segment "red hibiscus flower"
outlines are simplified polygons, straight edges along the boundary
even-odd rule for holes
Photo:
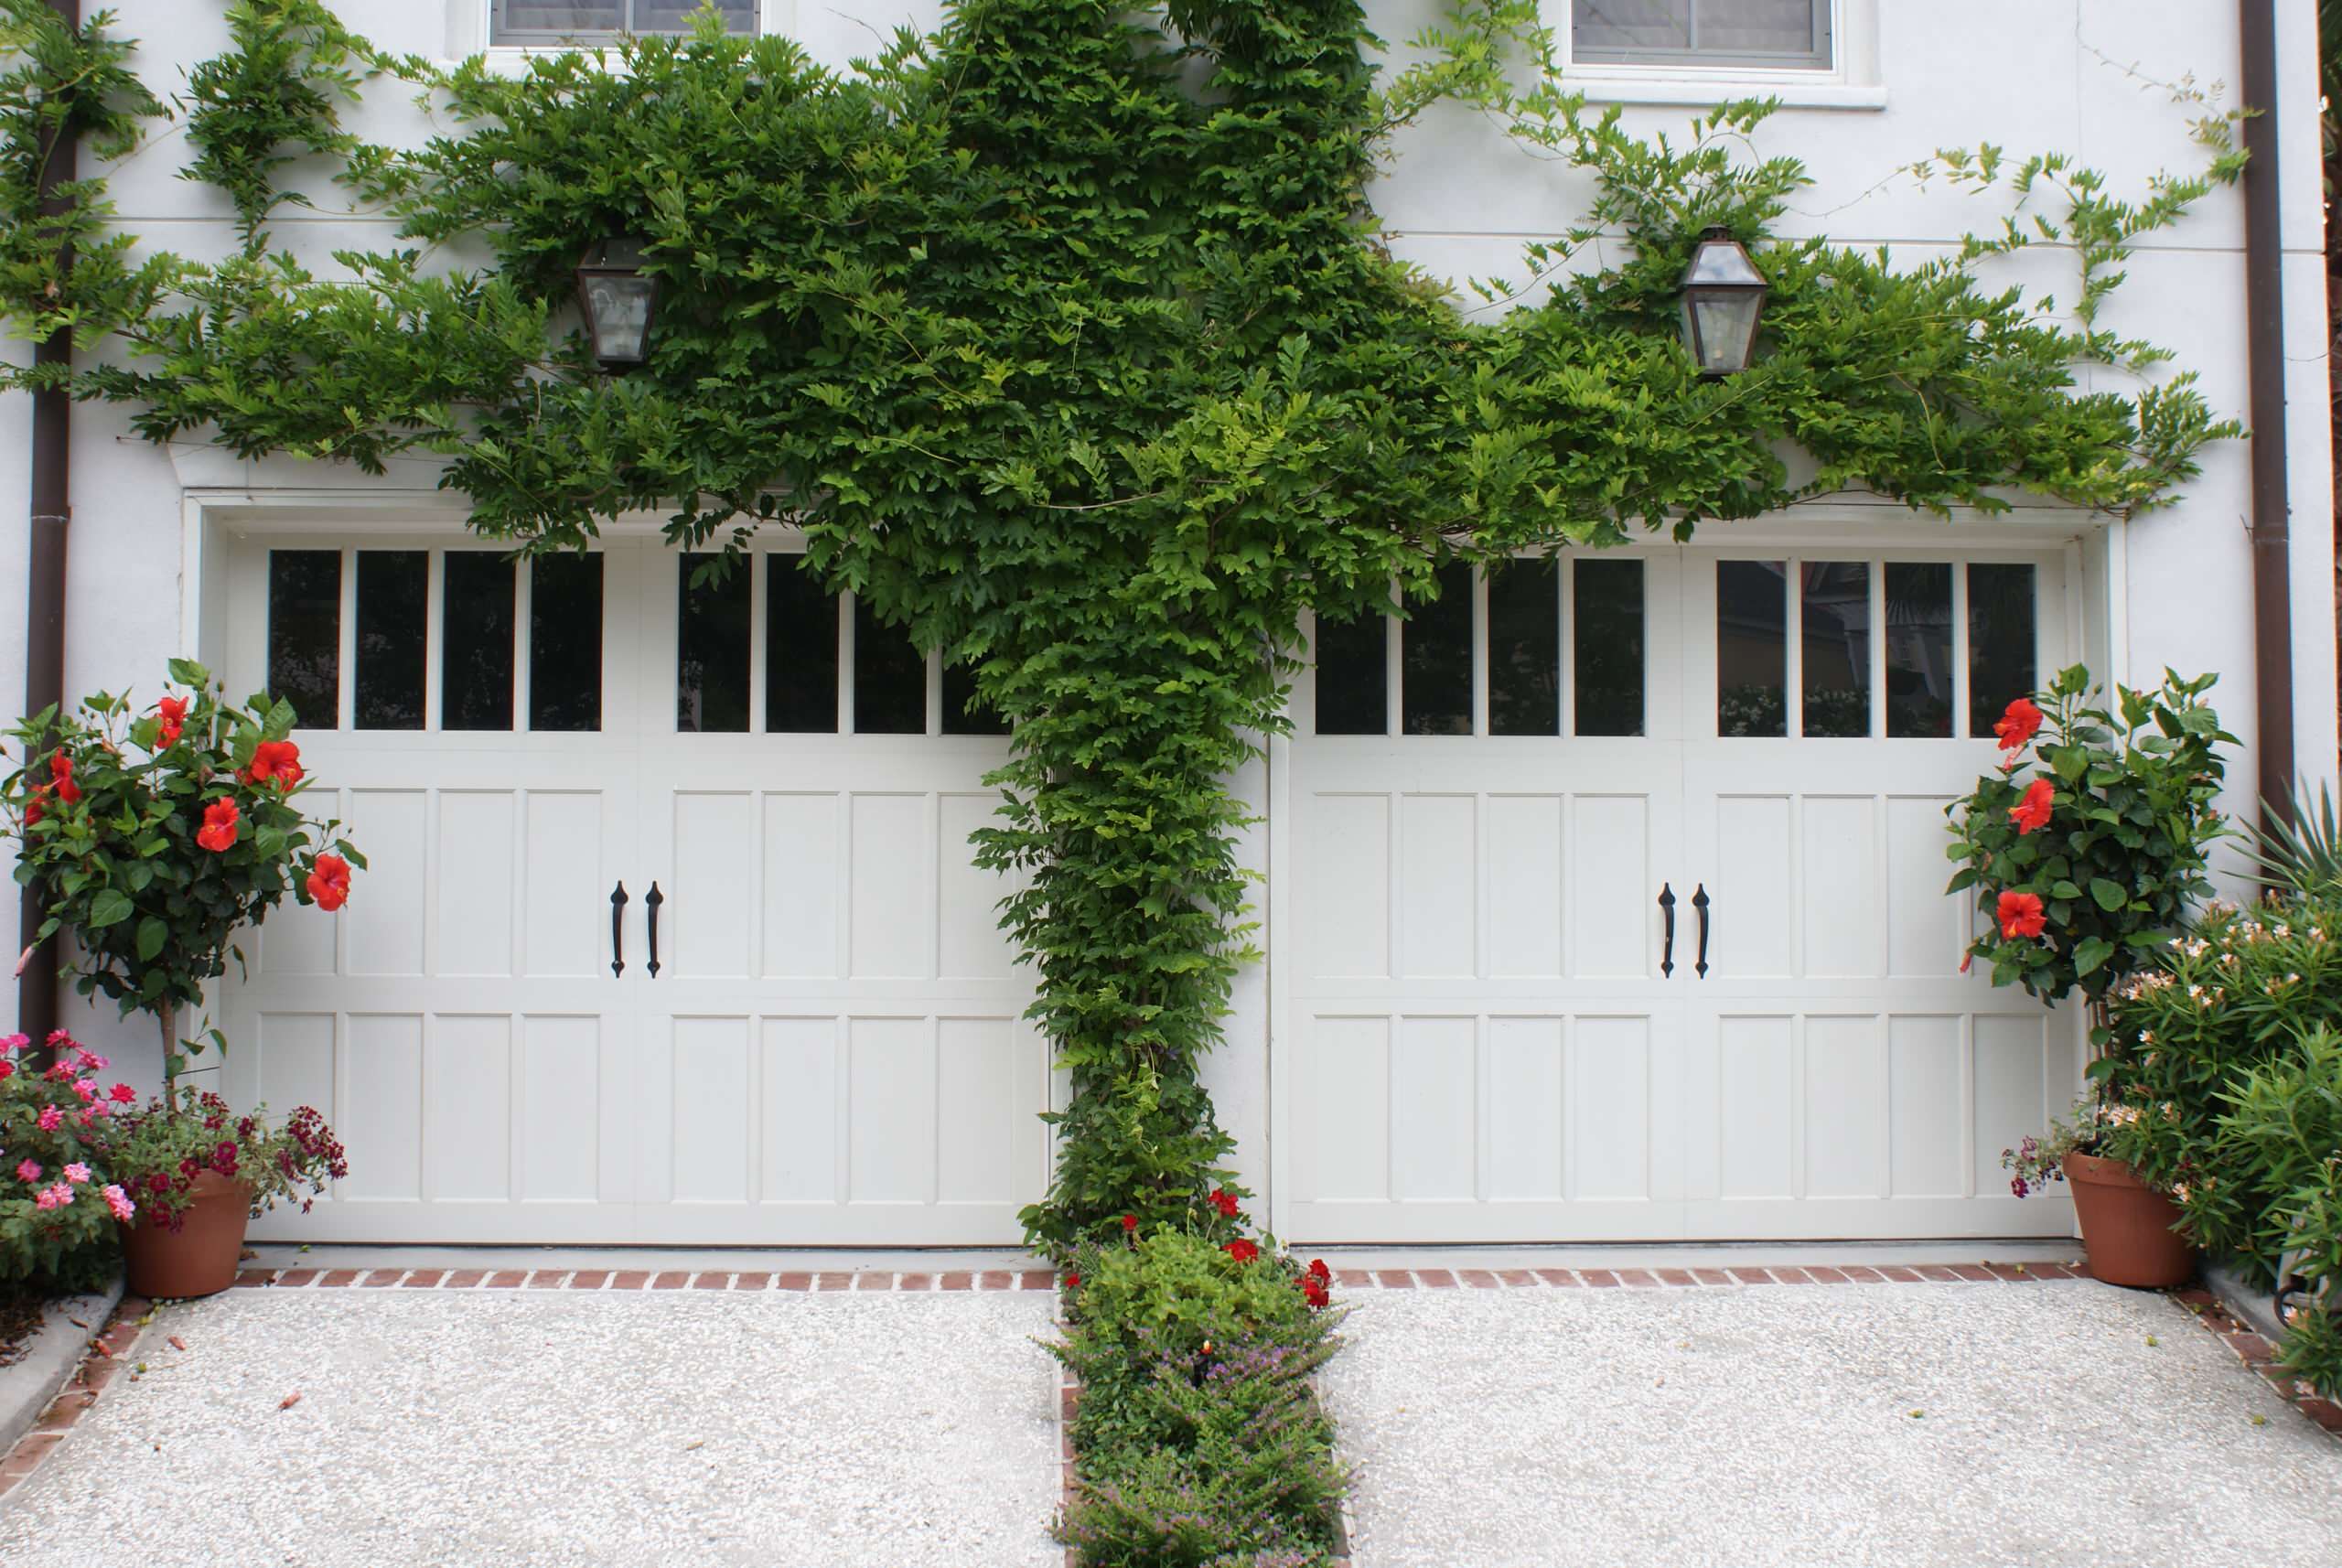
[[[81,797],[81,790],[72,778],[73,759],[59,751],[52,757],[51,769],[57,798],[68,804],[78,802]]]
[[[166,696],[159,700],[157,706],[156,749],[166,749],[177,743],[183,732],[188,704],[187,700]]]
[[[1225,1245],[1224,1249],[1234,1261],[1241,1264],[1249,1264],[1260,1256],[1258,1245],[1248,1239],[1239,1239]]]
[[[273,783],[282,789],[289,789],[304,777],[296,744],[287,741],[263,741],[256,746],[251,765],[240,772],[239,778],[248,783]]]
[[[1233,1218],[1239,1214],[1239,1203],[1235,1197],[1228,1193],[1223,1188],[1215,1187],[1209,1197],[1210,1203],[1223,1217]]]
[[[1999,895],[1996,915],[2004,940],[2039,937],[2045,929],[2046,920],[2042,898],[2033,893],[2004,891]]]
[[[225,853],[235,842],[239,811],[233,800],[221,799],[213,801],[204,809],[204,825],[196,835],[198,843],[203,848],[217,853]]]
[[[336,911],[346,903],[349,888],[350,868],[342,857],[329,854],[320,854],[306,883],[306,890],[318,907],[329,912]]]
[[[45,782],[36,786],[27,803],[24,813],[24,827],[27,830],[43,819],[47,812],[50,786]]]
[[[1126,1234],[1133,1233],[1138,1229],[1139,1223],[1137,1217],[1133,1214],[1127,1213],[1122,1217],[1121,1224],[1123,1230]]]
[[[2027,698],[2020,697],[2012,701],[2001,720],[1994,724],[1993,730],[2002,749],[2014,751],[2027,744],[2040,728],[2044,716],[2041,710]]]
[[[2050,779],[2037,777],[2028,787],[2019,803],[2008,811],[2022,836],[2046,826],[2050,819],[2054,789]]]

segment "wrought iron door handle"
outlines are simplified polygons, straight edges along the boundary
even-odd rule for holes
[[[1677,901],[1670,885],[1664,883],[1657,902],[1663,914],[1663,940],[1661,972],[1663,977],[1671,977],[1673,970],[1671,952],[1675,931],[1675,906]]]
[[[1695,970],[1699,978],[1703,979],[1710,967],[1707,957],[1710,933],[1710,916],[1711,899],[1702,884],[1695,887],[1695,894],[1691,901],[1699,916],[1699,935]]]
[[[645,897],[648,923],[650,954],[648,966],[650,976],[655,980],[661,969],[659,954],[659,914],[665,898],[655,880]]]
[[[629,898],[621,880],[616,885],[610,897],[613,958],[610,965],[614,978],[621,976],[625,966],[623,956],[623,910]]]

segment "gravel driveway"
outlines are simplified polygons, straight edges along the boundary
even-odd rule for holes
[[[1358,1568],[1593,1564],[1760,1565],[2217,1565],[2342,1563],[2342,1445],[2283,1403],[2181,1307],[2162,1296],[2078,1283],[1613,1290],[1350,1291],[1349,1346],[1322,1376],[1357,1484]]]
[[[1034,1341],[1049,1334],[1052,1293],[633,1293],[242,1290],[162,1311],[134,1353],[149,1369],[136,1382],[119,1376],[54,1454],[0,1505],[0,1563],[119,1568],[391,1568],[394,1565],[943,1564],[1032,1568],[1062,1561],[1046,1533],[1058,1491],[1054,1365]]]

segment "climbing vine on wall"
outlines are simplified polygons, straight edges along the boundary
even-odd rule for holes
[[[2169,501],[2207,442],[2235,435],[2182,373],[2124,392],[2084,390],[2079,367],[2158,359],[2097,322],[2127,245],[2240,169],[2230,114],[2200,121],[2206,165],[2127,204],[2065,159],[2005,164],[1996,148],[1941,155],[1935,172],[2061,207],[1920,265],[1769,232],[1808,176],[1794,158],[1750,152],[1769,106],[1735,102],[1695,119],[1688,140],[1645,140],[1560,86],[1532,0],[1464,0],[1391,72],[1352,0],[962,0],[932,38],[901,34],[850,73],[819,68],[785,38],[649,38],[504,70],[391,59],[349,35],[317,0],[242,0],[226,7],[234,47],[190,73],[180,108],[199,177],[221,188],[244,244],[216,263],[133,249],[92,177],[45,218],[33,190],[46,134],[70,118],[102,165],[163,117],[102,16],[69,36],[36,0],[1,0],[0,305],[19,334],[76,333],[75,394],[121,403],[145,437],[346,461],[375,472],[402,453],[436,456],[480,533],[530,551],[579,547],[618,512],[663,510],[673,542],[728,546],[780,520],[804,529],[810,570],[973,670],[978,694],[1015,723],[1000,819],[976,836],[979,862],[1015,875],[1002,920],[1039,980],[1035,1015],[1071,1078],[1054,1186],[1026,1223],[1051,1249],[1138,1216],[1202,1221],[1231,1147],[1196,1078],[1252,944],[1230,774],[1279,726],[1305,617],[1396,613],[1448,560],[1615,543],[1855,488],[1936,512],[2001,510],[2013,490],[2129,514]],[[1380,247],[1370,226],[1371,183],[1393,134],[1442,100],[1470,103],[1592,181],[1584,225],[1531,252],[1542,281],[1498,318],[1479,319]],[[1728,381],[1702,381],[1676,340],[1676,274],[1707,226],[1748,242],[1773,285],[1757,367]],[[597,374],[566,304],[583,237],[637,234],[664,290],[649,365],[623,378]],[[394,214],[403,247],[306,266],[272,241],[267,223],[288,199]],[[412,84],[440,132],[414,149],[362,145],[338,119],[371,77]],[[2039,242],[2077,247],[2079,318],[1980,276],[1998,252]],[[1615,265],[1584,265],[1596,234]]]

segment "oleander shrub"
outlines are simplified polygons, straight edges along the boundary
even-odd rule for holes
[[[118,1221],[132,1218],[137,1208],[103,1160],[104,1137],[112,1115],[136,1100],[128,1084],[103,1082],[108,1058],[89,1051],[61,1031],[50,1036],[45,1060],[21,1033],[0,1038],[0,1283],[28,1282],[36,1291],[69,1291],[91,1287],[113,1269],[118,1251]]]
[[[1345,1477],[1334,1456],[1332,1425],[1311,1392],[1310,1379],[1339,1346],[1322,1262],[1307,1268],[1244,1239],[1227,1242],[1169,1226],[1115,1243],[1084,1246],[1065,1283],[1069,1330],[1054,1352],[1083,1386],[1072,1428],[1076,1468],[1073,1496],[1057,1532],[1087,1568],[1303,1568],[1329,1561]]]

